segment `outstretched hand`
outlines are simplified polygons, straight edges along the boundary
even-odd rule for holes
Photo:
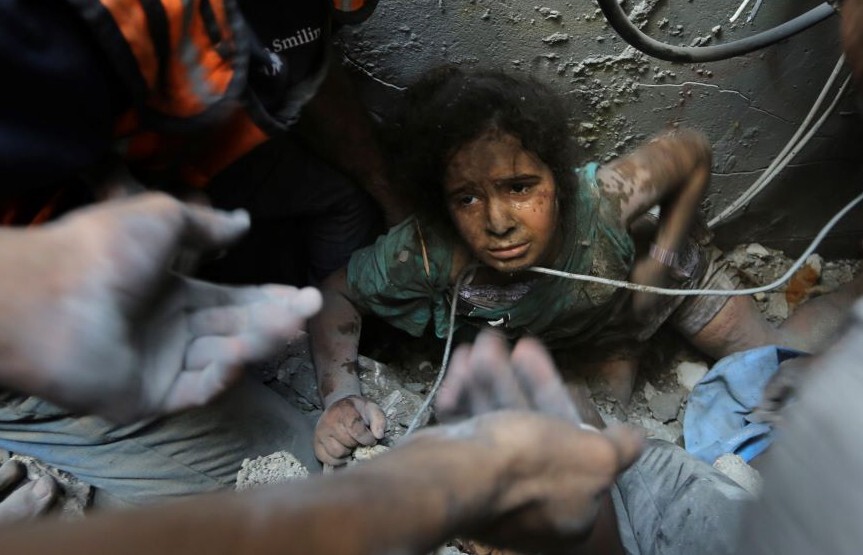
[[[500,463],[492,501],[481,509],[482,517],[467,533],[492,544],[524,550],[557,550],[583,540],[593,526],[602,498],[617,476],[637,459],[643,446],[641,436],[627,427],[618,427],[599,432],[583,425],[548,352],[535,339],[521,339],[510,356],[504,339],[492,332],[482,332],[472,347],[462,346],[455,352],[437,401],[438,418],[451,421],[461,417],[474,417],[459,424],[440,428],[448,434],[478,440]],[[478,472],[490,472],[487,467]]]
[[[250,223],[244,211],[229,213],[184,204],[162,194],[149,193],[80,210],[44,228],[22,233],[39,234],[36,246],[43,262],[18,267],[21,301],[27,309],[15,341],[19,380],[8,385],[74,410],[98,414],[121,421],[203,405],[221,393],[242,375],[242,366],[268,356],[301,331],[304,321],[319,310],[322,301],[317,290],[282,286],[224,287],[172,275],[167,269],[182,248],[200,251],[224,248],[244,234]]]

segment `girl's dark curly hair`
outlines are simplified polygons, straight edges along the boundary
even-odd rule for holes
[[[574,193],[575,181],[572,169],[575,164],[567,121],[567,113],[557,95],[534,79],[512,75],[499,71],[465,71],[453,66],[445,66],[427,72],[407,92],[403,109],[391,130],[390,139],[395,152],[394,163],[399,181],[412,192],[419,217],[432,222],[450,221],[443,191],[444,175],[449,161],[459,148],[490,130],[506,132],[520,139],[524,148],[538,156],[554,174],[558,199],[562,208],[566,206],[565,199]]]

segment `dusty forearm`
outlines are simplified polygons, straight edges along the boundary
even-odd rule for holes
[[[688,128],[657,136],[631,154],[600,168],[597,177],[605,195],[619,209],[621,224],[628,228],[637,219],[657,204],[662,207],[660,229],[656,241],[662,247],[671,250],[676,249],[688,231],[708,186],[712,161],[711,146],[704,135]]]
[[[676,251],[691,228],[710,181],[711,157],[710,147],[702,135],[693,133],[687,138],[689,147],[681,163],[683,178],[680,185],[670,190],[662,202],[659,228],[656,239],[658,245],[671,251]],[[671,143],[670,148],[674,148],[674,142]]]
[[[323,309],[310,323],[313,361],[315,365],[320,396],[325,407],[340,399],[350,395],[360,395],[360,383],[357,374],[358,347],[361,329],[361,317],[359,313],[341,289],[344,283],[344,269],[328,279],[328,285],[338,281],[337,288],[325,285],[322,290],[323,300]]]
[[[475,469],[492,467],[496,462],[478,442],[436,437],[415,441],[377,459],[374,463],[326,477],[244,493],[205,496],[160,508],[94,516],[76,524],[42,522],[32,528],[3,530],[3,545],[11,554],[62,553],[69,555],[124,552],[130,555],[149,553],[180,554],[197,553],[255,555],[294,553],[306,555],[361,555],[381,553],[424,553],[454,534],[467,530],[492,495],[491,471],[480,473]],[[421,467],[431,472],[416,472]]]

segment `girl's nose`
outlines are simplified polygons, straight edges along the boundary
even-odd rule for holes
[[[505,236],[516,228],[517,222],[513,219],[507,203],[494,200],[489,201],[486,220],[486,228],[489,233],[496,236]]]

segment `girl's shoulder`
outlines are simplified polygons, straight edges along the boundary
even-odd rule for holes
[[[378,279],[384,280],[397,286],[419,286],[424,283],[433,285],[448,280],[452,259],[452,247],[436,227],[424,224],[414,217],[410,217],[381,236],[373,244],[358,250],[352,255],[348,267],[348,278],[354,277],[353,281]]]

